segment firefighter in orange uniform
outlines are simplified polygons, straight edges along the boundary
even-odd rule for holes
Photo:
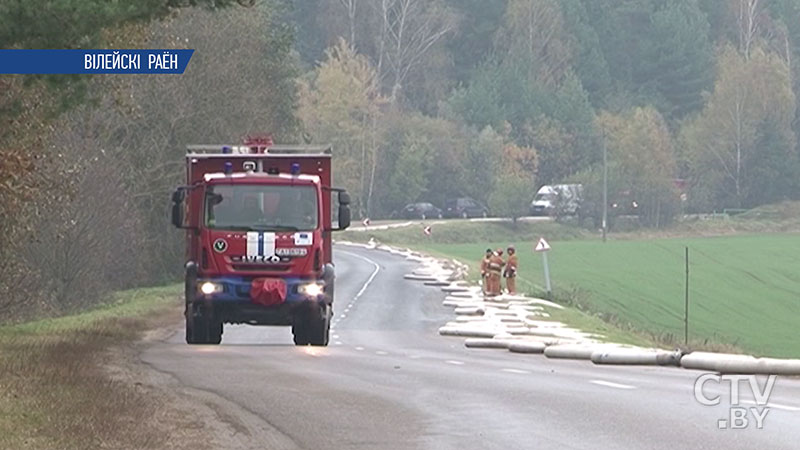
[[[507,293],[511,294],[516,294],[516,279],[518,267],[518,258],[516,254],[514,246],[510,245],[507,249],[508,256],[506,262],[503,275],[506,280]]]
[[[482,289],[484,294],[486,294],[490,291],[489,288],[489,273],[488,268],[491,256],[493,252],[492,249],[487,249],[483,258],[481,261],[480,267],[482,282]]]
[[[502,257],[503,249],[499,249],[493,253],[489,261],[488,267],[489,275],[489,296],[501,295],[501,275],[503,266],[505,263]]]

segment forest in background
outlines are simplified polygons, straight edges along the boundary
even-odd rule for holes
[[[280,143],[332,143],[335,150],[335,182],[352,192],[356,216],[381,217],[409,202],[428,201],[441,205],[447,197],[470,196],[489,205],[494,214],[514,217],[525,213],[536,188],[547,183],[580,182],[586,187],[586,213],[598,215],[603,148],[608,149],[610,193],[628,192],[640,205],[640,221],[646,226],[665,226],[682,213],[742,208],[798,197],[800,178],[796,73],[800,48],[800,0],[303,0],[147,0],[136,2],[109,2],[102,0],[0,1],[0,48],[194,48],[196,53],[183,76],[0,76],[0,319],[61,312],[95,303],[109,290],[166,281],[180,274],[183,240],[168,224],[168,194],[182,180],[184,144],[233,142],[250,133],[271,132]],[[675,179],[684,180],[686,202],[679,201]]]

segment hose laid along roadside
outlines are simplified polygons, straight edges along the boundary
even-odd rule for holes
[[[484,296],[480,286],[470,285],[461,279],[467,274],[467,266],[454,260],[439,260],[406,250],[395,249],[388,246],[372,243],[365,245],[353,244],[360,247],[385,251],[419,263],[420,267],[404,277],[409,280],[420,281],[439,288],[448,295],[442,305],[453,308],[458,318],[437,330],[440,335],[467,338],[464,343],[467,348],[506,349],[514,353],[541,354],[550,359],[590,360],[596,365],[631,365],[670,366],[729,374],[754,374],[800,376],[800,359],[759,358],[747,355],[701,352],[684,353],[679,350],[647,349],[597,341],[599,337],[549,320],[546,308],[559,309],[564,307],[550,301],[517,295]]]

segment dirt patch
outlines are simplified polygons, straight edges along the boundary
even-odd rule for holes
[[[163,404],[149,396],[147,391],[135,383],[126,383],[109,376],[104,366],[109,357],[106,350],[121,338],[133,324],[130,320],[111,320],[85,329],[60,333],[15,336],[3,342],[0,366],[0,378],[3,382],[0,406],[2,417],[0,424],[0,448],[46,448],[105,449],[128,448],[133,449],[168,448],[169,437],[153,431]]]
[[[226,447],[214,439],[213,430],[205,426],[206,420],[187,402],[171,392],[156,388],[148,372],[138,369],[136,343],[144,330],[175,323],[180,317],[179,307],[167,306],[143,315],[92,320],[66,330],[57,326],[33,331],[5,331],[0,342],[0,448],[50,449],[54,448],[87,449],[206,449]]]
[[[141,431],[153,436],[158,436],[156,448],[173,450],[194,449],[204,450],[225,447],[216,441],[214,430],[206,424],[210,422],[208,412],[201,406],[190,400],[177,389],[166,389],[170,384],[167,377],[151,370],[145,365],[141,363],[138,356],[141,348],[145,341],[135,343],[111,347],[106,351],[103,370],[107,378],[113,383],[127,390],[136,392],[140,398],[148,403],[147,409],[150,413],[141,424]]]
[[[115,347],[109,350],[110,359],[106,369],[112,379],[136,387],[160,405],[151,425],[152,431],[169,437],[162,449],[214,449],[218,448],[233,449],[265,449],[278,450],[299,448],[295,443],[261,418],[237,405],[215,394],[183,385],[172,375],[159,371],[140,360],[140,353],[149,346],[170,339],[181,327],[180,319],[166,326],[147,331],[142,339],[131,345]]]

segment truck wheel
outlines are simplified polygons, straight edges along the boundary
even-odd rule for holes
[[[218,345],[221,341],[223,326],[222,322],[209,313],[204,311],[196,305],[192,305],[187,308],[186,321],[186,342],[189,344],[205,344]]]
[[[331,318],[331,308],[328,304],[317,310],[312,310],[309,315],[308,328],[308,333],[309,343],[313,346],[327,346],[329,342],[329,334]]]
[[[306,320],[307,313],[299,313],[294,316],[292,326],[293,340],[296,345],[309,345]]]

